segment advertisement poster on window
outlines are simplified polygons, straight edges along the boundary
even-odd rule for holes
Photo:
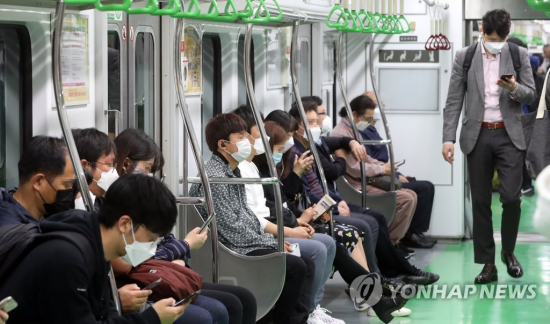
[[[187,86],[186,93],[189,94],[202,92],[202,48],[199,34],[196,28],[191,26],[185,28],[184,38],[185,46],[185,52],[184,54],[188,61],[187,80]]]
[[[88,56],[88,17],[75,14],[66,14],[64,20],[62,33],[61,56],[61,73],[65,104],[68,106],[80,105],[89,103],[89,74],[88,67],[89,63]]]

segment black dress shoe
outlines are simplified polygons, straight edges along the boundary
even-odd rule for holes
[[[501,257],[502,261],[507,267],[507,271],[510,276],[514,278],[519,278],[523,276],[523,270],[521,265],[513,253],[510,254],[504,251],[501,252]]]
[[[408,284],[425,285],[429,285],[434,283],[439,280],[440,277],[437,274],[423,271],[419,269],[412,265],[413,273],[406,275],[398,276],[397,278]]]
[[[438,243],[438,240],[434,238],[430,238],[426,237],[423,233],[415,233],[424,240],[430,243],[433,243],[434,245]]]
[[[393,320],[391,313],[404,307],[408,300],[403,297],[399,294],[395,298],[391,298],[386,296],[382,296],[380,300],[376,305],[372,306],[372,308],[381,321],[387,324]]]
[[[485,264],[481,272],[475,279],[475,284],[487,284],[498,280],[498,272],[496,266],[493,264]]]
[[[408,234],[402,239],[401,244],[402,244],[408,247],[417,248],[428,249],[432,248],[435,244],[434,242],[429,242],[424,238],[415,233],[411,233],[413,234]]]

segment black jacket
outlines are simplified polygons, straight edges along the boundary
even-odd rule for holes
[[[284,226],[292,228],[299,226],[297,219],[301,214],[297,209],[296,211],[295,205],[287,199],[282,189],[282,184],[281,187],[281,195],[283,206],[283,216]],[[270,217],[266,217],[266,219],[273,223],[277,224],[276,213],[275,208],[275,204],[274,185],[263,185],[264,195],[266,199],[266,205],[270,210]],[[271,174],[265,170],[260,170],[259,168],[260,177],[265,178],[271,177]]]
[[[105,261],[97,213],[74,210],[51,216],[39,224],[44,233],[55,231],[68,231],[77,232],[85,236],[90,242],[94,252],[95,272],[88,273],[82,253],[74,244],[62,239],[52,239],[42,243],[29,252],[0,286],[0,299],[11,295],[20,305],[10,313],[9,323],[109,323],[160,323],[160,319],[152,307],[142,313],[132,313],[121,317],[117,314],[110,289],[108,274],[110,263]]]

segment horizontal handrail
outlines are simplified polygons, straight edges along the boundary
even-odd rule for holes
[[[275,177],[270,178],[209,178],[209,182],[212,184],[263,184],[276,184],[280,181]],[[200,177],[189,177],[187,182],[194,184],[202,184]]]
[[[187,205],[204,205],[206,201],[207,200],[203,197],[180,197],[176,198],[176,204]]]
[[[393,143],[392,142],[391,140],[364,140],[360,141],[362,145],[382,145],[389,146]]]

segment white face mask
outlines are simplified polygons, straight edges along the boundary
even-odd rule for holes
[[[323,119],[322,128],[322,134],[326,134],[330,132],[332,129],[332,120],[330,116],[326,116],[324,120]]]
[[[360,122],[356,124],[357,129],[360,131],[362,131],[366,129],[370,124],[369,122],[365,121],[360,121]]]
[[[320,127],[314,127],[309,129],[311,133],[313,138],[313,142],[315,142],[319,140],[321,136],[321,132],[322,132]],[[305,139],[307,139],[307,136],[304,136]]]
[[[234,153],[230,153],[226,151],[228,153],[239,163],[247,159],[250,155],[252,151],[252,147],[248,139],[246,139],[233,144],[237,145],[238,151]]]
[[[107,191],[110,186],[119,178],[119,176],[115,168],[114,170],[114,167],[111,171],[107,172],[101,172],[101,176],[99,180],[95,180],[98,186],[99,187],[105,191]]]
[[[506,43],[507,42],[485,42],[485,40],[483,40],[483,42],[487,51],[494,55],[497,55],[502,49]]]
[[[80,210],[86,210],[86,207],[84,203],[83,197],[82,196],[79,198],[75,199],[75,209]],[[92,200],[92,204],[94,204],[96,197],[97,196],[93,195],[90,191],[90,193]]]
[[[265,150],[263,142],[261,138],[256,138],[254,144],[254,148],[256,152],[256,155],[261,155],[265,153]],[[267,141],[271,140],[270,139],[270,137],[267,137]]]
[[[158,242],[140,242],[136,241],[135,234],[133,228],[133,222],[131,222],[132,230],[133,243],[129,245],[127,244],[124,233],[122,234],[125,245],[126,254],[121,258],[125,261],[135,267],[154,256],[157,248]]]
[[[293,137],[290,137],[284,145],[283,149],[283,153],[285,153],[289,150],[294,146],[294,141]]]

